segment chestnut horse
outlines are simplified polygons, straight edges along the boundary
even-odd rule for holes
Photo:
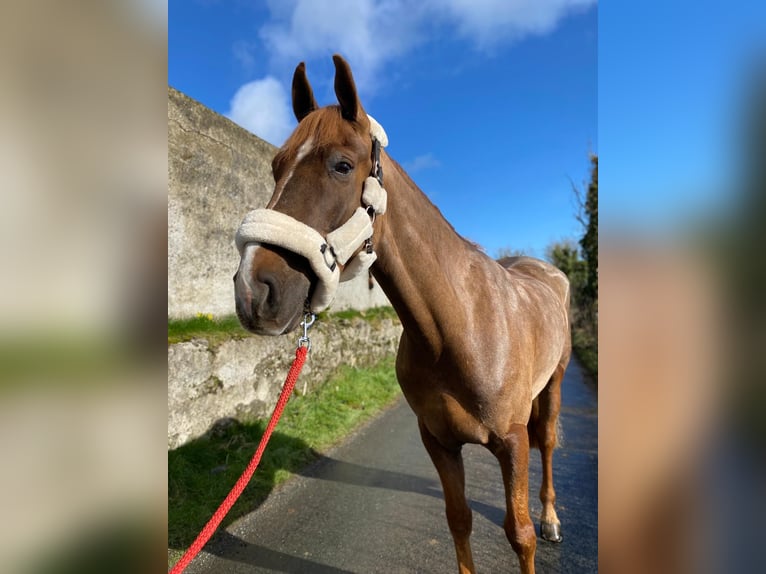
[[[461,449],[466,442],[485,445],[500,462],[507,501],[504,529],[524,573],[534,573],[536,534],[528,508],[528,469],[530,445],[539,447],[542,459],[541,536],[549,541],[561,541],[552,476],[552,454],[557,441],[561,381],[571,353],[568,316],[569,286],[566,276],[548,263],[523,256],[496,262],[458,234],[397,163],[384,152],[375,150],[375,127],[381,127],[363,111],[348,63],[335,55],[335,91],[339,105],[318,108],[301,62],[293,76],[292,99],[298,126],[272,161],[276,189],[265,211],[273,210],[324,238],[347,222],[363,204],[363,193],[369,174],[378,175],[375,163],[379,157],[388,198],[386,210],[371,221],[376,259],[370,269],[400,317],[403,328],[395,369],[403,394],[417,417],[421,438],[438,472],[444,491],[447,521],[455,543],[459,572],[475,572],[469,540],[473,518],[464,493],[464,472]],[[296,329],[320,279],[306,257],[286,248],[243,239],[239,249],[243,257],[234,279],[237,311],[243,326],[256,333],[276,335]]]

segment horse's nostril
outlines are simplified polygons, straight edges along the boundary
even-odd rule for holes
[[[257,309],[262,312],[267,312],[274,315],[279,309],[281,299],[280,286],[279,282],[273,274],[265,272],[257,274],[257,282],[255,288],[257,294],[254,298],[253,305],[253,311]]]
[[[266,302],[269,307],[274,310],[278,309],[279,305],[279,290],[276,282],[273,277],[269,277],[263,280],[264,285],[267,287],[267,291]]]

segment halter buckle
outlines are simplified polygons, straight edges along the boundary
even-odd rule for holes
[[[382,187],[383,181],[383,173],[382,166],[380,160],[380,153],[381,145],[378,139],[373,137],[372,152],[372,174],[378,181]]]

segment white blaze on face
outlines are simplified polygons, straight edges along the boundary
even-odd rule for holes
[[[243,305],[249,308],[252,300],[252,287],[250,283],[252,275],[252,265],[256,251],[260,248],[260,244],[256,242],[245,244],[238,271],[237,280],[235,286],[235,293]]]
[[[240,308],[249,309],[252,304],[253,291],[252,280],[254,258],[257,251],[262,245],[257,242],[250,242],[245,245],[243,249],[235,285],[235,295],[239,302]],[[297,165],[310,153],[313,148],[313,138],[310,138],[300,146],[296,155],[285,177],[278,183],[274,193],[266,209],[274,207],[286,185],[291,178]]]
[[[295,158],[288,171],[286,176],[279,182],[272,197],[267,206],[267,208],[273,208],[276,204],[281,196],[282,192],[293,175],[296,167],[313,149],[313,137],[309,137],[299,148]]]

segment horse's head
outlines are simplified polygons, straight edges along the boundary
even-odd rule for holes
[[[276,187],[266,209],[250,212],[238,231],[237,244],[242,259],[234,277],[237,314],[244,327],[258,334],[277,335],[297,328],[307,303],[315,312],[328,305],[343,267],[361,248],[361,244],[338,240],[333,244],[332,236],[372,233],[370,217],[385,210],[377,206],[367,214],[362,207],[365,182],[373,171],[376,155],[374,142],[377,129],[378,140],[386,138],[380,127],[366,115],[360,103],[350,68],[342,57],[335,55],[334,60],[336,70],[334,86],[339,104],[319,109],[305,73],[305,65],[301,62],[295,70],[292,86],[292,106],[299,124],[273,159],[272,169]],[[340,256],[335,252],[346,249],[350,253]]]

